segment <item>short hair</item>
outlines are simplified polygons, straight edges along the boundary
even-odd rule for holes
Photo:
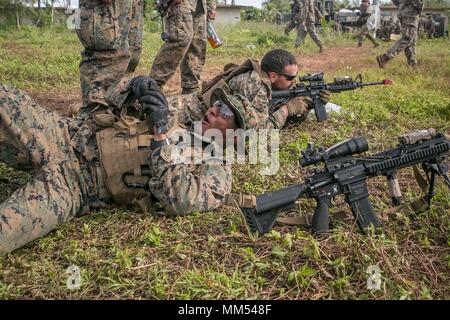
[[[297,64],[295,57],[289,52],[285,50],[281,49],[275,49],[270,51],[265,54],[261,61],[261,67],[263,71],[268,72],[283,73],[285,66]]]

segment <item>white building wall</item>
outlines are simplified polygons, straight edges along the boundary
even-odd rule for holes
[[[240,22],[240,13],[241,9],[239,8],[225,8],[217,7],[216,12],[216,18],[213,23],[219,25],[230,25],[235,24]]]

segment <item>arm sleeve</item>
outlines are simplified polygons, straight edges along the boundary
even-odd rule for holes
[[[172,156],[172,154],[181,154],[174,144],[155,150],[150,157],[150,165],[152,176],[149,182],[149,188],[152,193],[165,207],[167,214],[172,215],[185,215],[197,212],[202,212],[211,211],[221,204],[224,196],[231,192],[231,168],[221,163],[201,164],[189,164],[185,161],[177,161],[177,156]]]
[[[248,119],[247,128],[265,128],[269,118],[269,107],[270,103],[269,99],[270,93],[268,88],[263,83],[256,71],[249,71],[249,72],[238,75],[229,80],[228,85],[233,95],[238,96],[242,103],[246,105],[248,110],[252,110],[252,119]]]

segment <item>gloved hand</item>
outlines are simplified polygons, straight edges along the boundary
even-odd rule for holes
[[[286,104],[288,111],[289,118],[298,115],[303,115],[307,113],[313,106],[313,100],[309,97],[295,97],[287,102]]]
[[[153,90],[157,89],[159,92],[159,88],[155,80],[149,76],[137,76],[131,80],[130,84],[132,88],[132,91],[134,95],[137,99],[139,99],[145,95],[146,91]]]
[[[142,104],[141,115],[147,119],[150,128],[153,127],[155,128],[155,134],[166,133],[168,129],[169,115],[169,110],[168,103],[164,95],[157,87],[153,89],[149,89],[145,91],[145,95],[138,99],[141,104]]]
[[[101,0],[101,2],[105,5],[111,5],[112,4],[112,0]]]
[[[319,93],[320,99],[320,100],[324,102],[325,104],[329,102],[331,95],[331,91],[323,89],[322,90],[321,89]]]

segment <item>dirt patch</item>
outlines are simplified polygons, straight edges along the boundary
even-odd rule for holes
[[[81,92],[79,92],[79,89],[73,89],[68,91],[62,92],[49,92],[31,91],[30,94],[40,105],[50,108],[55,111],[62,115],[68,115],[70,109],[72,105],[77,105],[81,106]]]
[[[371,56],[375,56],[374,49],[368,46],[364,46],[360,48],[354,47],[346,47],[340,48],[338,47],[326,49],[322,54],[319,53],[311,55],[297,55],[297,59],[300,66],[301,70],[315,71],[332,72],[346,68],[361,69],[376,67],[375,58],[373,64],[367,62],[364,58],[369,55]]]

